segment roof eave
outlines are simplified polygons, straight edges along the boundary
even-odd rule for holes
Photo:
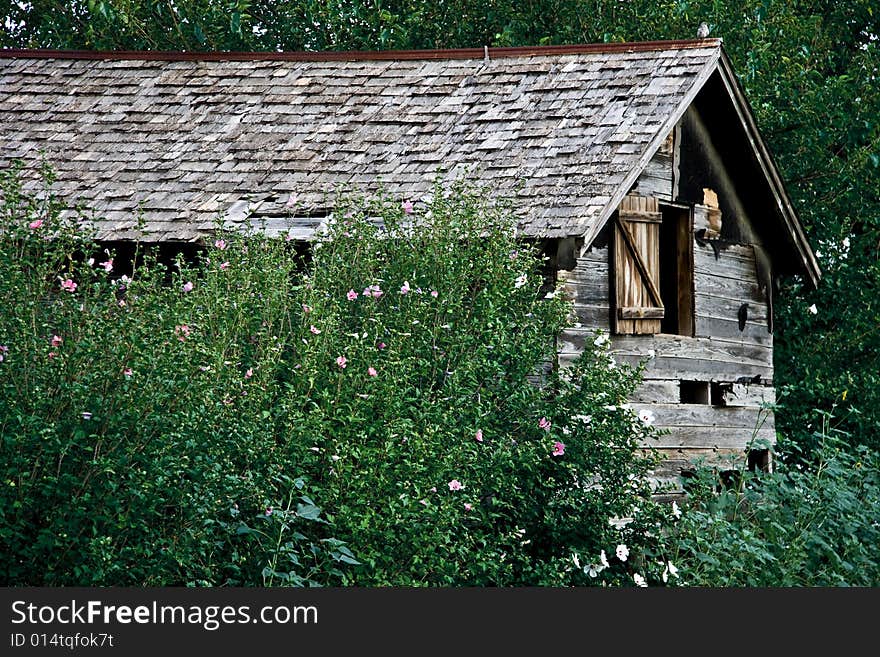
[[[722,49],[718,63],[718,68],[723,82],[730,96],[738,116],[755,152],[764,177],[776,201],[777,214],[787,230],[792,244],[797,251],[802,267],[802,273],[806,276],[813,287],[817,286],[821,276],[821,270],[788,194],[772,155],[761,135],[746,97],[727,55]]]

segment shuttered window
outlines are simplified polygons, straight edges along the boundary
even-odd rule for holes
[[[664,316],[664,307],[660,293],[660,230],[662,218],[656,197],[626,196],[620,204],[614,232],[614,265],[615,289],[614,332],[626,334],[652,334],[661,332],[661,321]]]

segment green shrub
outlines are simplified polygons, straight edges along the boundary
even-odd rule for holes
[[[306,272],[289,241],[221,232],[195,261],[165,266],[141,246],[130,278],[71,221],[63,221],[53,198],[22,193],[17,166],[3,175],[3,240],[0,244],[0,345],[5,346],[0,374],[3,487],[0,532],[6,554],[0,577],[9,584],[536,585],[583,583],[629,584],[658,566],[642,561],[661,518],[644,476],[651,463],[635,449],[652,431],[621,405],[638,380],[638,372],[614,364],[600,335],[572,369],[554,371],[555,337],[568,320],[565,300],[542,292],[541,262],[535,249],[515,238],[512,212],[463,185],[417,205],[384,199],[340,199],[338,220],[316,244]]]
[[[743,472],[738,486],[721,490],[715,473],[704,469],[690,488],[690,499],[680,520],[673,525],[668,537],[682,584],[693,586],[876,586],[880,581],[880,455],[866,446],[850,447],[848,437],[830,426],[831,415],[823,412],[814,435],[816,467],[805,466],[796,443],[785,443],[774,473]]]

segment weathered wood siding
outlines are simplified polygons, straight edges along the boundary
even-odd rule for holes
[[[722,467],[743,459],[753,438],[775,443],[774,417],[762,404],[774,402],[772,337],[767,324],[768,304],[758,284],[754,249],[749,245],[721,243],[692,239],[695,299],[695,336],[669,335],[611,335],[616,361],[635,365],[645,360],[644,382],[633,396],[632,407],[654,413],[656,426],[669,432],[649,446],[662,451],[665,461],[656,478],[674,483],[682,467],[697,460]],[[595,340],[595,330],[610,331],[612,306],[608,241],[607,234],[578,258],[574,270],[558,272],[566,293],[572,299],[578,325],[561,333],[558,344],[560,366],[565,366],[577,356],[587,340]],[[704,383],[707,403],[690,403],[682,395],[682,381]],[[696,207],[694,231],[699,231],[706,208]],[[740,318],[742,306],[747,303],[745,321],[740,331]]]

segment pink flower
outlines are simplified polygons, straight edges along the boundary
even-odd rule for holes
[[[478,442],[483,442],[483,433],[481,429],[476,430],[475,439]]]
[[[133,371],[131,367],[126,367],[123,371],[124,376],[126,377],[130,377],[133,375]]]
[[[382,296],[383,292],[379,285],[370,285],[363,290],[363,296],[370,296],[374,298],[378,298]]]
[[[405,214],[412,214],[413,212],[413,203],[408,199],[402,203],[402,207]]]
[[[71,293],[75,291],[77,287],[77,283],[76,283],[71,279],[65,279],[61,284],[61,288]]]
[[[4,358],[4,354],[8,352],[8,346],[6,345],[0,345],[0,362],[3,362]]]
[[[50,341],[51,346],[56,347],[60,346],[63,342],[62,336],[54,335],[53,336]]]
[[[112,271],[113,267],[113,259],[111,258],[106,261],[101,263],[99,263],[99,266],[103,267],[106,272],[108,272]]]
[[[245,379],[250,379],[253,375],[253,369],[251,368],[249,368],[246,372],[244,376]]]
[[[44,222],[40,219],[36,219],[38,220],[33,221],[28,224],[29,229],[34,230],[36,230],[42,227]]]
[[[387,345],[383,342],[379,342],[376,349],[383,350],[385,349]]]
[[[546,419],[546,417],[542,417],[537,425],[542,429],[549,431],[549,430],[551,426],[551,422]]]
[[[48,358],[50,359],[54,359],[55,358],[57,354],[54,352],[49,352],[48,354]]]
[[[214,242],[215,249],[216,248],[219,250],[225,250],[227,246],[226,242],[222,239],[219,239]]]
[[[553,456],[560,456],[564,455],[565,451],[565,444],[559,441],[554,442],[554,447],[552,453]]]
[[[126,304],[125,300],[121,299],[120,301],[119,299],[118,305],[121,307],[125,307],[126,305]]]
[[[194,286],[193,283],[188,281],[182,287],[182,291],[186,293],[191,292]]]
[[[265,515],[267,516],[271,516],[273,512],[273,508],[270,506],[265,508]]]
[[[230,264],[227,260],[219,265],[220,270],[226,270],[229,268]]]
[[[368,375],[371,377],[375,377],[379,374],[378,373],[376,369],[372,367],[369,367],[367,371]]]
[[[286,203],[286,208],[294,208],[298,203],[298,193],[295,192],[290,194],[288,199]]]
[[[409,284],[406,280],[403,285],[402,285],[400,289],[400,294],[405,295],[409,293],[411,288],[410,288]]]
[[[439,294],[438,291],[434,290],[433,289],[430,293],[430,294],[433,298],[437,298]]]
[[[350,289],[346,295],[347,300],[352,301],[356,300],[359,294],[352,289]]]
[[[460,490],[464,487],[463,486],[457,479],[452,479],[448,484],[449,490],[452,491],[456,491]]]
[[[310,326],[310,331],[311,333],[316,335],[321,333],[321,331],[313,325]]]
[[[471,511],[473,508],[472,504],[466,502],[465,504],[464,502],[464,507],[465,511]]]
[[[302,309],[305,314],[307,314],[311,312],[312,310],[313,309],[309,306],[305,304],[302,304]]]
[[[347,360],[345,356],[341,355],[336,358],[336,363],[340,369],[344,369],[347,365]]]
[[[191,328],[187,325],[177,325],[175,328],[175,333],[178,337],[178,341],[179,339],[182,343],[191,333]]]

